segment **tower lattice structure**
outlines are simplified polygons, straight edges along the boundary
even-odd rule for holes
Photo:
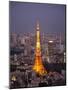
[[[33,67],[33,69],[36,73],[40,75],[44,75],[48,73],[47,72],[43,65],[41,53],[41,49],[40,38],[40,29],[39,22],[37,20],[36,33],[36,42],[35,55],[35,59]]]

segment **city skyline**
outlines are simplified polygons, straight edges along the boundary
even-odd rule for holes
[[[66,45],[65,34],[66,30],[65,15],[66,6],[65,5],[51,4],[33,3],[18,2],[14,2],[10,1],[9,10],[10,28],[10,63],[10,82],[9,80],[10,85],[10,89],[23,88],[41,87],[54,86],[61,86],[66,85]]]
[[[60,33],[64,34],[65,32],[65,10],[66,6],[65,5],[53,4],[47,4],[33,3],[17,2],[12,2],[11,0],[10,5],[10,10],[9,14],[11,14],[10,19],[10,32],[22,33],[31,32],[31,33],[35,31],[35,28],[34,28],[36,24],[37,19],[39,20],[41,29],[41,32],[48,33]]]

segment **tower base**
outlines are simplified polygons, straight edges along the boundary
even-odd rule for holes
[[[42,57],[36,57],[35,63],[33,67],[33,72],[34,70],[37,74],[41,75],[43,75],[47,74],[47,72],[42,63],[41,58]]]

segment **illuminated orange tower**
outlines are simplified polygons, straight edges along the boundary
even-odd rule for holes
[[[43,65],[42,61],[41,52],[40,37],[40,31],[39,22],[37,20],[36,33],[36,43],[35,56],[35,61],[33,67],[33,69],[37,74],[42,75],[46,74],[47,72]]]

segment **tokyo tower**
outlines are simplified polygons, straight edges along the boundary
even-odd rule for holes
[[[41,54],[41,50],[40,37],[40,29],[39,22],[37,20],[36,33],[36,42],[35,55],[35,59],[33,67],[33,69],[36,73],[40,75],[44,75],[48,73],[47,72],[43,65],[42,60]]]

